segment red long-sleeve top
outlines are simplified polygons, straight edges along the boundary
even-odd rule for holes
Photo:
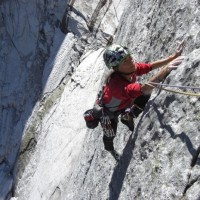
[[[117,73],[113,73],[110,78],[103,90],[103,97],[102,101],[105,107],[106,107],[112,112],[118,111],[128,107],[135,98],[142,95],[141,89],[141,85],[138,83],[136,83],[136,76],[140,76],[144,74],[146,74],[152,69],[151,64],[147,63],[135,63],[136,71],[132,76],[132,80],[130,81],[126,80],[124,77]]]

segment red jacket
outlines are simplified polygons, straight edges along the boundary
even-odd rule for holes
[[[135,83],[136,81],[136,76],[140,76],[144,74],[146,74],[152,69],[151,64],[143,63],[135,63],[136,68],[136,72],[132,76],[132,81],[127,80],[119,74],[117,73],[113,73],[110,78],[110,79],[104,88],[103,93],[103,97],[102,101],[105,106],[106,107],[112,112],[121,110],[128,107],[132,102],[135,98],[142,95],[141,89],[141,85],[139,83]]]

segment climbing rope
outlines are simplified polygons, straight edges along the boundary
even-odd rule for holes
[[[200,87],[184,86],[179,86],[164,84],[156,83],[152,82],[149,82],[145,84],[155,88],[159,88],[158,89],[170,92],[180,94],[191,96],[196,96],[200,97],[200,93],[187,92],[183,91],[174,90],[163,88],[163,86],[168,87],[173,87],[182,88],[187,89],[185,88],[190,89],[200,89]],[[152,85],[153,84],[155,85]]]
[[[175,87],[185,89],[200,89],[200,87],[187,86],[173,85],[165,84],[161,83],[149,82],[147,83],[153,84],[159,86],[171,87]]]

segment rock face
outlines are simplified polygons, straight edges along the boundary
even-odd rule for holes
[[[133,1],[129,2],[117,0],[111,1],[104,0],[94,1],[25,1],[0,1],[1,16],[0,21],[0,37],[1,41],[0,60],[0,109],[0,199],[25,200],[45,199],[52,200],[93,199],[134,199],[175,200],[179,199],[196,200],[200,199],[200,108],[199,97],[182,95],[168,92],[155,90],[143,113],[135,121],[135,129],[132,133],[120,123],[115,141],[115,147],[122,155],[119,163],[116,163],[109,153],[103,150],[102,131],[100,126],[94,130],[88,130],[85,126],[82,115],[85,110],[91,108],[105,78],[106,71],[102,58],[103,47],[113,42],[128,46],[132,50],[134,59],[149,62],[172,54],[175,50],[177,41],[184,39],[185,45],[184,54],[186,58],[182,65],[165,79],[165,83],[172,85],[186,85],[199,86],[200,69],[200,2],[196,0],[188,1],[178,0],[174,2],[162,1]],[[142,84],[149,76],[145,76],[139,80]],[[199,89],[192,92],[199,93]]]
[[[28,183],[31,177],[36,169],[38,160],[40,156],[37,152],[37,146],[40,140],[39,138],[49,134],[49,123],[48,123],[45,135],[41,134],[44,120],[50,111],[54,106],[58,104],[63,95],[67,98],[67,115],[64,116],[70,124],[73,120],[76,125],[71,124],[67,129],[63,128],[64,136],[69,141],[64,145],[73,147],[70,137],[66,135],[69,129],[71,133],[80,133],[83,140],[84,134],[87,130],[83,124],[83,119],[82,115],[85,109],[93,104],[98,90],[101,84],[101,78],[104,72],[104,66],[95,66],[100,62],[98,58],[101,54],[103,46],[112,41],[115,32],[124,6],[119,0],[111,1],[56,1],[31,1],[21,0],[19,1],[0,1],[0,8],[1,12],[0,23],[1,28],[0,33],[1,49],[0,56],[0,92],[1,96],[0,123],[0,199],[7,199],[12,196],[19,196],[19,199],[28,199],[35,198],[35,194],[28,193],[31,187],[24,188],[24,183]],[[50,193],[54,196],[59,194],[59,189],[54,193],[54,189],[60,186],[56,185]],[[77,99],[73,99],[71,92],[76,88],[81,88],[74,93]],[[73,165],[66,163],[64,171],[70,173],[69,165]],[[62,140],[57,134],[62,133],[61,129],[56,132],[52,130],[56,136]],[[88,83],[90,87],[89,91],[82,90]],[[76,148],[72,151],[78,153],[80,148]],[[68,94],[63,93],[67,85]],[[69,156],[71,160],[76,160],[74,156]],[[50,198],[48,193],[46,196],[40,198]],[[77,110],[80,106],[79,119]],[[30,163],[31,171],[27,170]],[[91,77],[91,74],[96,74],[96,76]],[[79,126],[76,132],[75,126]],[[42,154],[48,157],[47,153]],[[62,158],[60,162],[65,162]],[[56,179],[52,175],[52,180]],[[53,161],[53,157],[49,160]],[[61,175],[63,179],[65,175]],[[26,190],[26,194],[22,193]],[[81,148],[81,141],[79,145]]]

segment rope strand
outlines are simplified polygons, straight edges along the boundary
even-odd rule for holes
[[[152,87],[157,88],[161,90],[163,90],[174,93],[186,95],[191,96],[195,96],[200,97],[200,93],[185,92],[183,91],[172,90],[161,87],[155,86],[149,83],[145,83],[148,85]],[[155,84],[154,82],[153,84]]]
[[[148,83],[160,86],[171,87],[175,87],[185,89],[200,89],[200,87],[187,86],[173,85],[165,84],[161,83],[149,82]]]

